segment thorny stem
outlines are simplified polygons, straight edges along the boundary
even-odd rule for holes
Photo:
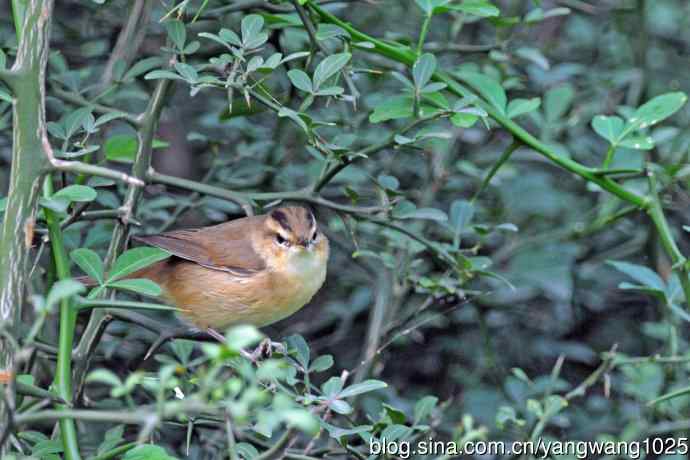
[[[138,134],[138,147],[131,173],[137,180],[143,181],[150,166],[153,140],[169,84],[169,80],[159,80],[146,110],[140,117],[141,122]],[[102,309],[93,310],[75,352],[75,360],[77,364],[74,371],[75,380],[80,390],[82,386],[82,381],[88,367],[90,352],[96,345],[104,329],[102,325],[106,318],[106,312]],[[128,226],[134,215],[142,189],[131,183],[128,188],[123,208],[125,213],[115,226],[106,258],[106,266],[109,268],[123,248],[126,240]]]
[[[43,145],[46,140],[45,101],[45,71],[49,49],[49,39],[53,0],[32,0],[27,2],[12,1],[14,24],[19,44],[15,62],[10,71],[4,71],[0,76],[8,84],[13,96],[13,143],[11,169],[6,210],[0,233],[0,323],[4,323],[11,334],[20,315],[24,289],[28,279],[29,255],[33,238],[36,204],[40,190],[40,179],[48,160]],[[14,369],[14,351],[9,340],[0,340],[0,370]],[[13,380],[4,391],[5,397],[0,400],[0,419],[4,425],[8,412],[13,410],[15,402]],[[0,446],[0,457],[4,456],[5,448]]]

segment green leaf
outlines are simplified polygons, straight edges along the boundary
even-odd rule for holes
[[[339,377],[331,377],[322,385],[321,389],[324,395],[329,398],[333,398],[337,396],[341,391],[343,386],[343,380]]]
[[[186,39],[186,32],[185,25],[180,21],[176,19],[172,19],[165,22],[165,26],[169,37],[178,50],[183,50]]]
[[[47,296],[45,307],[47,310],[51,310],[57,303],[65,299],[84,292],[86,289],[84,285],[73,279],[63,279],[65,280],[60,280],[54,283]]]
[[[448,8],[457,11],[461,11],[465,13],[481,17],[496,17],[500,15],[500,10],[490,2],[485,0],[465,0],[460,4],[454,4],[448,5]]]
[[[105,155],[107,159],[111,161],[129,163],[134,160],[138,147],[138,142],[136,136],[125,134],[119,134],[111,136],[107,139],[104,145]]]
[[[333,355],[322,355],[313,361],[309,368],[309,372],[322,372],[332,367],[334,363]]]
[[[102,383],[108,385],[112,387],[118,387],[123,384],[122,380],[113,372],[107,369],[96,369],[88,374],[86,378],[87,383],[95,382]]]
[[[655,144],[653,138],[646,136],[638,136],[628,137],[626,136],[623,140],[619,142],[618,146],[639,150],[650,150],[654,148]]]
[[[592,127],[596,133],[614,145],[618,143],[620,135],[622,134],[624,126],[623,120],[617,116],[612,116],[598,115],[593,118],[592,123]]]
[[[307,74],[303,71],[299,69],[293,69],[287,72],[288,77],[293,85],[299,89],[308,93],[313,93],[313,88],[311,80]]]
[[[401,219],[424,219],[437,221],[442,222],[446,222],[448,219],[446,213],[441,210],[434,208],[418,208],[408,212],[394,213],[394,217]]]
[[[335,412],[339,414],[346,415],[352,413],[353,409],[351,405],[347,402],[339,399],[333,400],[328,400],[328,407]]]
[[[320,23],[317,30],[316,35],[316,40],[321,41],[326,40],[332,38],[341,37],[350,38],[350,34],[344,29],[339,26],[332,24],[324,23]]]
[[[152,247],[139,247],[127,251],[120,255],[115,262],[108,278],[107,283],[114,281],[137,271],[154,263],[170,257],[170,253],[161,249]]]
[[[304,338],[300,335],[295,334],[288,337],[286,341],[288,348],[288,353],[292,354],[294,353],[298,362],[299,362],[303,369],[308,369],[309,365],[310,357],[310,352],[309,347],[307,343]]]
[[[551,17],[566,15],[570,14],[571,10],[565,7],[560,7],[545,11],[541,8],[536,8],[532,10],[525,15],[524,21],[529,24],[530,23],[535,23]]]
[[[658,123],[663,120],[669,117],[679,110],[687,102],[687,95],[682,92],[676,92],[672,93],[668,93],[655,97],[638,108],[628,122],[636,129],[648,127]]]
[[[82,107],[71,112],[65,116],[64,121],[64,125],[66,137],[71,137],[76,131],[80,129],[86,120],[91,114],[92,111],[91,108],[86,107]]]
[[[415,405],[414,412],[414,424],[417,425],[418,424],[431,414],[433,410],[438,402],[438,398],[433,396],[426,396],[418,401]]]
[[[381,389],[386,388],[388,385],[384,382],[379,380],[375,380],[366,380],[360,383],[355,384],[350,386],[339,392],[339,398],[345,398]]]
[[[514,118],[521,115],[531,112],[539,108],[541,104],[541,99],[538,97],[528,99],[522,99],[518,98],[513,100],[508,104],[507,111],[507,116],[510,118]]]
[[[264,20],[262,16],[255,14],[251,14],[246,16],[242,19],[241,25],[242,43],[246,45],[255,40],[259,33],[262,29],[264,24]]]
[[[80,248],[72,251],[71,250],[70,257],[75,264],[85,273],[100,284],[103,284],[104,278],[104,272],[103,263],[99,255],[91,249],[85,248]]]
[[[162,58],[158,56],[154,56],[140,60],[137,62],[126,72],[122,78],[122,81],[128,82],[133,80],[139,76],[144,74],[157,67],[161,66],[164,62]]]
[[[177,72],[187,81],[192,83],[198,81],[198,74],[195,68],[191,65],[184,63],[178,62],[174,64],[174,66]]]
[[[100,455],[113,449],[123,442],[124,425],[117,425],[107,431],[104,438],[103,442],[99,445],[97,453]]]
[[[372,123],[379,123],[385,121],[403,118],[410,118],[413,114],[413,98],[409,96],[397,96],[385,99],[382,103],[376,106],[369,117],[369,121]]]
[[[467,228],[473,218],[474,212],[474,206],[471,202],[464,200],[456,200],[451,204],[449,222],[454,232],[454,240],[459,242],[459,238],[463,230]]]
[[[337,53],[339,54],[334,54],[327,57],[322,61],[318,65],[314,72],[313,79],[313,85],[315,91],[332,76],[341,70],[351,58],[351,53]]]
[[[546,120],[552,123],[564,116],[570,107],[575,95],[575,91],[572,85],[568,84],[563,84],[563,85],[552,88],[547,91],[544,98],[544,109]]]
[[[629,276],[644,285],[663,292],[665,288],[665,284],[659,275],[647,267],[620,261],[608,261],[607,263],[619,271]]]
[[[414,64],[412,70],[413,80],[417,89],[420,90],[429,82],[435,71],[437,64],[435,56],[429,53],[424,53]]]
[[[478,116],[470,113],[458,112],[450,117],[451,122],[456,126],[463,128],[469,128],[475,125],[479,118]]]
[[[150,444],[143,444],[145,445],[140,445],[128,451],[121,460],[178,460],[177,458],[168,454],[162,447]]]
[[[133,279],[129,279],[119,280],[108,283],[108,287],[127,290],[137,293],[153,297],[157,297],[161,295],[161,289],[159,285],[153,281],[145,278],[137,278]]]
[[[238,47],[242,46],[242,41],[238,35],[233,31],[229,29],[223,28],[219,31],[219,38],[224,42],[232,44]],[[203,34],[199,34],[200,36]]]
[[[466,71],[458,72],[459,77],[470,85],[475,89],[502,114],[506,113],[507,96],[501,84],[488,75],[476,72]]]
[[[229,347],[234,350],[237,351],[256,344],[262,340],[265,336],[254,326],[250,325],[238,325],[230,328],[226,333],[226,339]]]
[[[394,442],[397,440],[402,440],[408,438],[412,432],[412,428],[404,425],[397,424],[393,424],[386,427],[381,433],[381,438],[386,440],[386,442]]]
[[[65,200],[69,202],[89,202],[95,200],[97,196],[97,192],[92,187],[81,185],[71,185],[57,191],[51,198]]]
[[[155,70],[146,74],[144,78],[146,80],[164,79],[181,80],[185,80],[181,76],[174,72],[166,70]]]

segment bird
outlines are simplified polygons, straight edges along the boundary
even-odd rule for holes
[[[161,286],[162,298],[177,308],[183,320],[200,330],[219,331],[234,325],[247,324],[259,327],[266,326],[292,315],[309,302],[325,281],[329,254],[329,243],[310,210],[300,206],[283,206],[275,209],[264,215],[250,216],[207,227],[178,230],[152,235],[133,236],[133,240],[168,251],[170,257],[131,274],[128,278],[146,278]]]

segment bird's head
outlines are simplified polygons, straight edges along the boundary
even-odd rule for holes
[[[324,234],[319,230],[317,222],[312,212],[304,207],[292,206],[288,207],[282,207],[272,210],[265,218],[262,239],[262,247],[264,254],[268,253],[270,258],[269,265],[285,266],[285,264],[296,265],[297,270],[302,263],[307,264],[317,261],[323,257],[324,251],[327,256],[327,240]]]

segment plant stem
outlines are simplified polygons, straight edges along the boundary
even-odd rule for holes
[[[14,96],[13,111],[13,140],[10,179],[5,213],[0,232],[0,323],[5,323],[8,333],[14,334],[17,321],[20,317],[24,291],[28,278],[29,258],[35,220],[35,209],[40,190],[40,178],[48,162],[44,149],[46,137],[45,106],[45,70],[49,49],[49,38],[53,0],[21,2],[16,0],[12,2],[15,29],[19,42],[16,59],[10,73],[4,72],[5,77],[12,75],[11,88]],[[10,341],[0,339],[0,370],[13,369],[15,362],[14,351]],[[0,403],[0,420],[6,420],[8,410],[13,410],[15,402],[14,385],[11,381]],[[4,457],[6,450],[0,446],[0,457]]]
[[[138,118],[141,120],[138,131],[138,149],[132,168],[131,175],[139,181],[143,181],[151,164],[152,144],[169,85],[169,80],[159,80],[145,112]],[[91,352],[96,346],[100,337],[104,330],[103,326],[106,322],[106,313],[104,309],[93,309],[88,323],[75,350],[75,365],[74,378],[78,388],[77,394],[80,394],[83,387],[83,378],[89,365],[89,357]],[[128,227],[135,213],[142,189],[130,182],[123,207],[124,212],[113,231],[105,262],[106,270],[110,267],[123,248],[126,240]]]
[[[431,20],[433,16],[432,13],[428,13],[423,22],[419,37],[417,46],[416,51],[417,55],[421,55],[428,31],[429,26]]]
[[[652,198],[652,204],[647,211],[657,230],[662,245],[671,259],[673,270],[677,275],[684,293],[687,309],[690,310],[690,278],[688,274],[687,260],[678,247],[674,239],[663,209],[658,193],[655,174],[651,171],[647,172],[649,187],[649,192]]]
[[[54,384],[60,397],[68,403],[72,402],[72,348],[76,324],[77,312],[69,298],[60,301],[60,310],[58,352]],[[44,211],[49,232],[53,260],[58,280],[71,279],[69,260],[64,245],[59,215],[45,207]],[[74,421],[70,419],[61,419],[59,423],[65,458],[69,460],[77,460],[81,458],[78,445],[78,435]],[[47,175],[44,182],[44,197],[49,198],[53,193],[52,177]],[[67,409],[67,404],[56,407]]]

